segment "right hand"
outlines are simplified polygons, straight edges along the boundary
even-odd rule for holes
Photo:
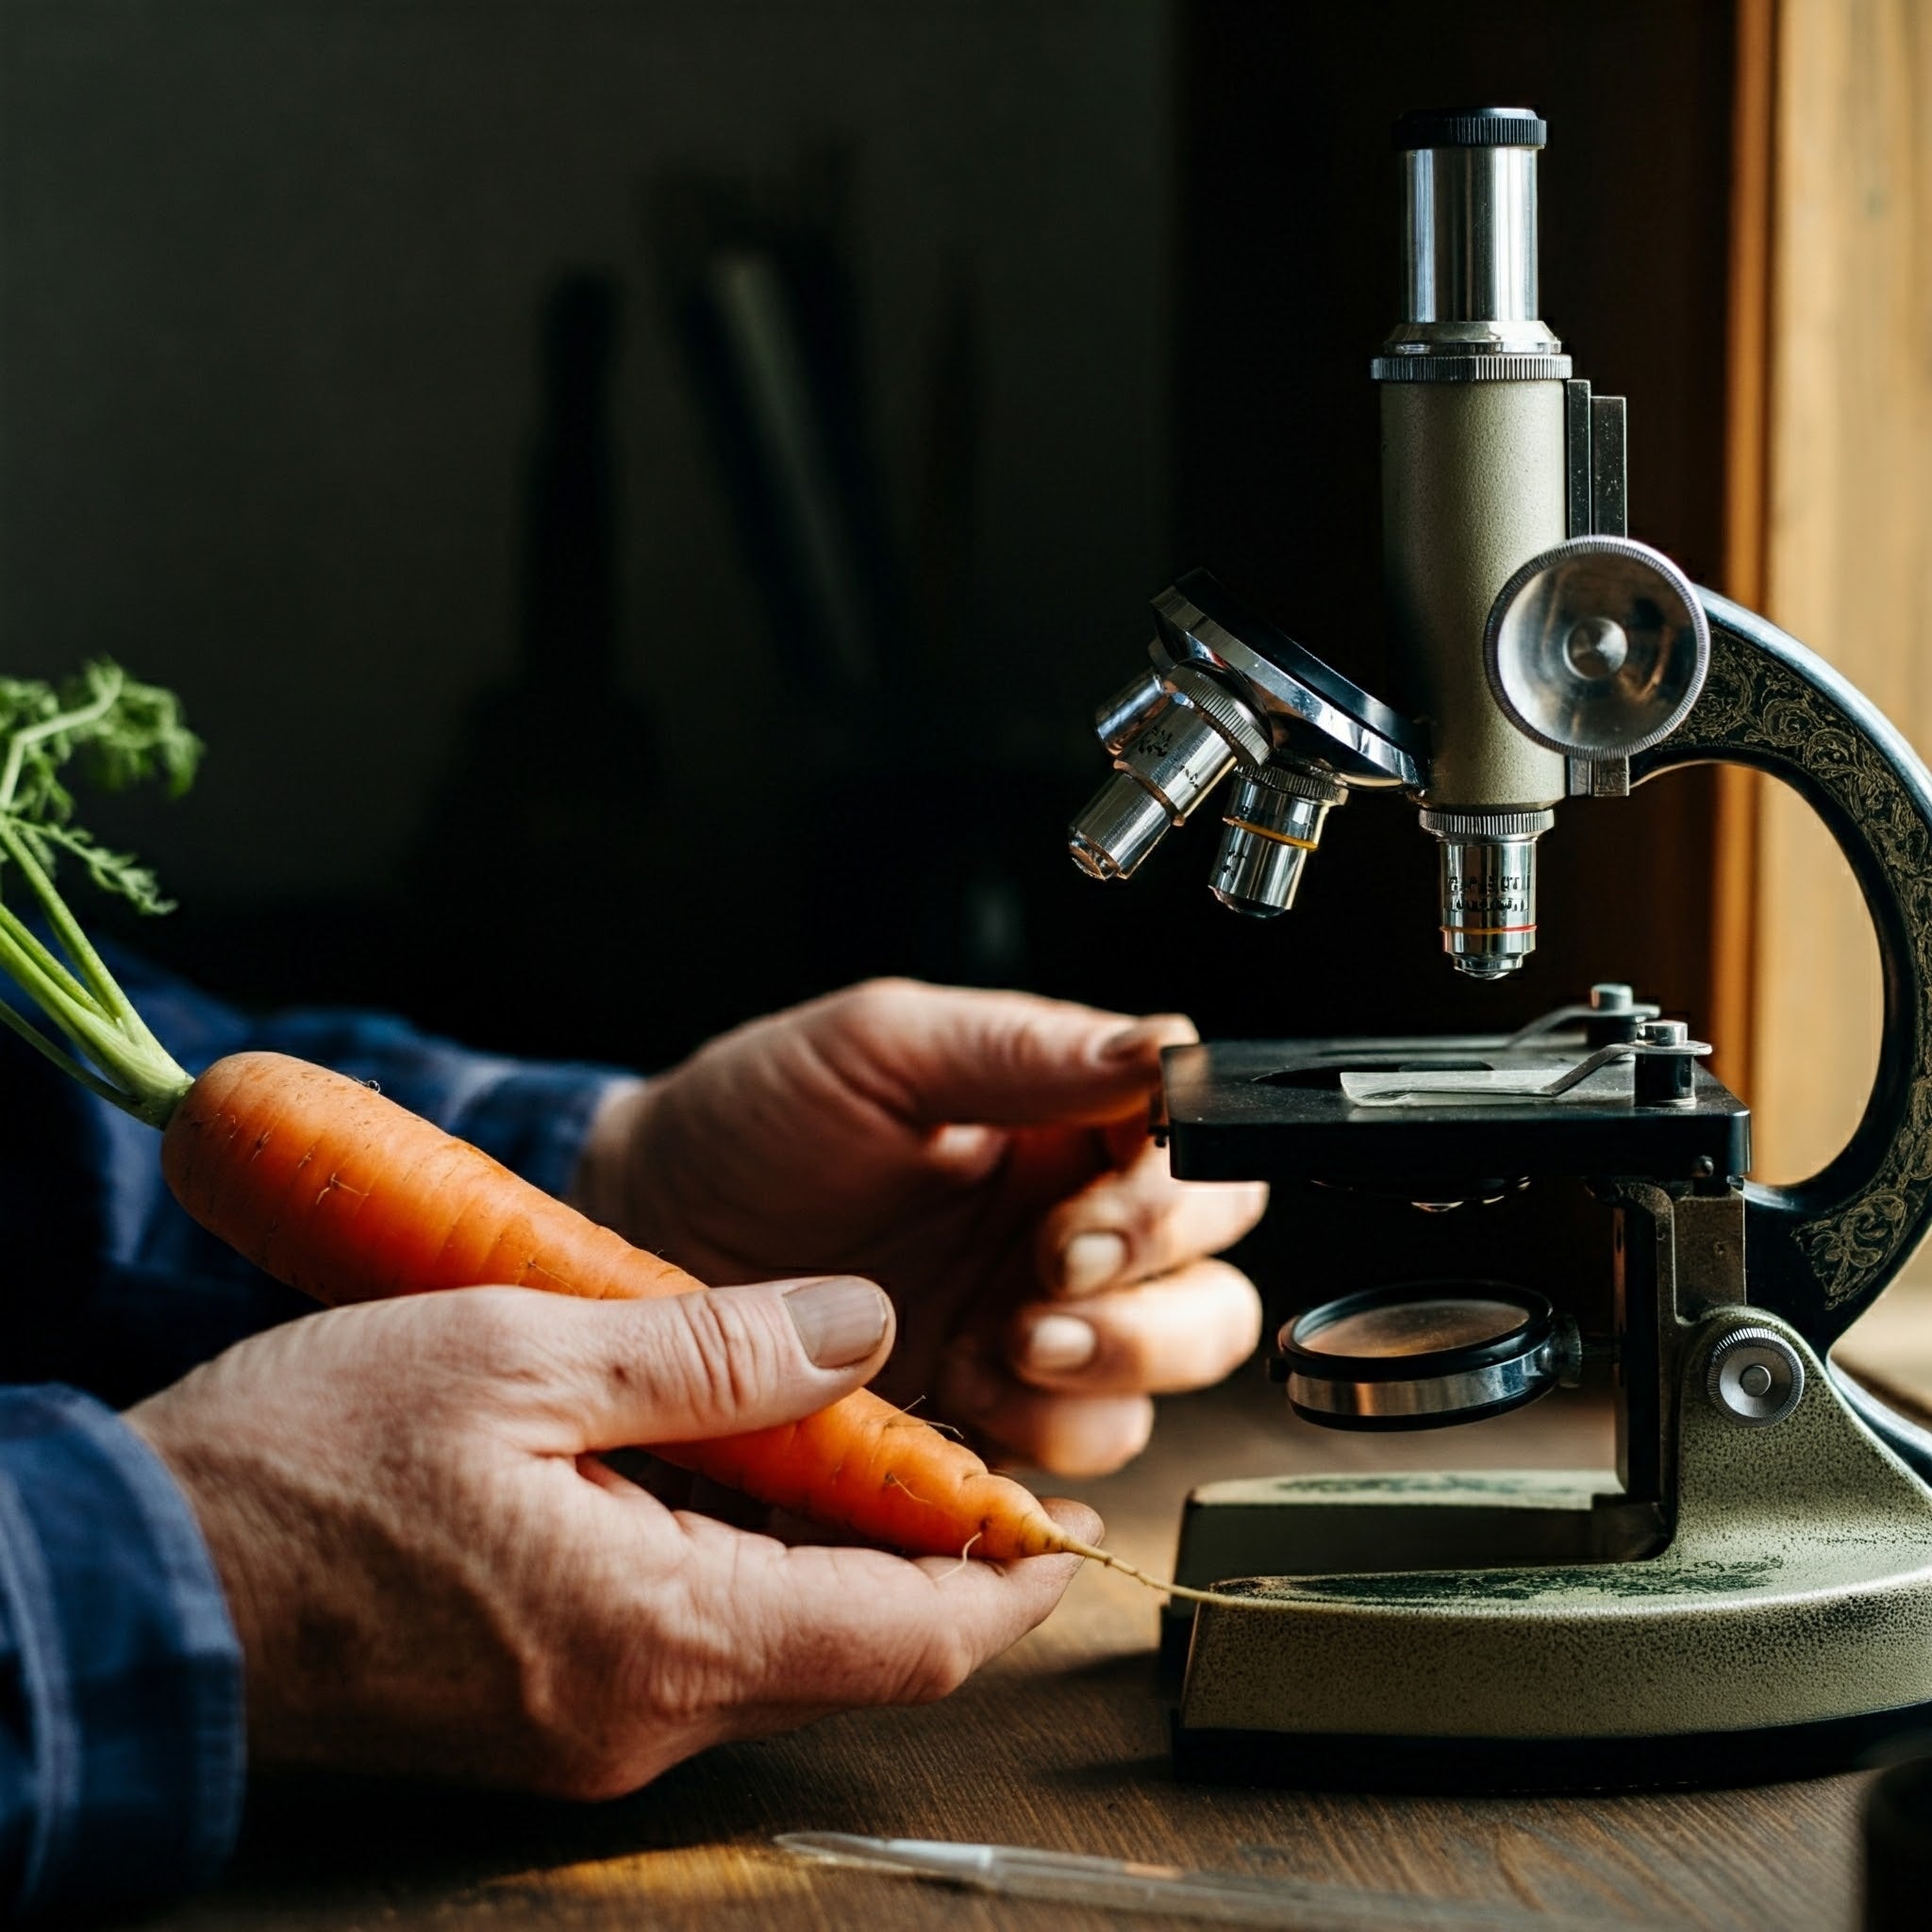
[[[447,1776],[589,1799],[629,1791],[707,1744],[792,1726],[841,1707],[918,1702],[941,1696],[1047,1615],[1079,1562],[1052,1556],[1011,1564],[905,1559],[864,1548],[796,1547],[665,1507],[598,1459],[600,1450],[760,1429],[814,1412],[869,1380],[892,1344],[891,1304],[868,1282],[839,1280],[753,1285],[652,1302],[591,1303],[513,1289],[465,1290],[320,1312],[245,1341],[128,1413],[193,1504],[223,1581],[244,1653],[250,1750],[256,1759]],[[1091,1511],[1061,1504],[1053,1513],[1082,1541],[1102,1533]]]

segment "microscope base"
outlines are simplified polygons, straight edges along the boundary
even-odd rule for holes
[[[1932,1736],[1932,1701],[1888,1711],[1758,1729],[1592,1738],[1501,1738],[1300,1733],[1187,1727],[1175,1713],[1172,1736],[1175,1773],[1186,1782],[1367,1792],[1468,1793],[1603,1791],[1753,1785],[1822,1776],[1885,1762],[1887,1744]]]
[[[1633,1528],[1614,1474],[1607,1470],[1497,1469],[1481,1471],[1331,1474],[1229,1480],[1196,1488],[1186,1501],[1174,1573],[1177,1583],[1206,1590],[1228,1578],[1518,1566],[1555,1561],[1583,1563],[1648,1553],[1664,1540],[1645,1511],[1642,1526]],[[1171,1686],[1178,1686],[1195,1624],[1193,1606],[1172,1598],[1162,1611],[1160,1645],[1163,1674]]]
[[[1658,1554],[1626,1558],[1587,1547],[1591,1525],[1619,1520],[1615,1508],[1592,1507],[1589,1475],[1548,1472],[1288,1480],[1265,1509],[1289,1521],[1264,1532],[1274,1548],[1297,1551],[1293,1572],[1224,1580],[1220,1587],[1255,1602],[1198,1611],[1174,1739],[1181,1774],[1369,1788],[1541,1788],[1752,1780],[1844,1768],[1885,1736],[1932,1722],[1932,1492],[1852,1414],[1798,1331],[1766,1314],[1734,1308],[1708,1316],[1684,1355],[1676,1533]],[[1806,1361],[1805,1395],[1775,1427],[1738,1427],[1705,1399],[1693,1374],[1709,1340],[1745,1324],[1779,1331]],[[1191,1569],[1212,1549],[1191,1515]],[[1410,1541],[1416,1513],[1435,1512],[1424,1541]],[[1237,1507],[1208,1499],[1204,1522]],[[1443,1557],[1467,1527],[1455,1568]]]

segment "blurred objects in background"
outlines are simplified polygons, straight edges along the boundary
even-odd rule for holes
[[[395,1005],[500,1045],[659,1060],[734,1018],[871,970],[1079,984],[1104,945],[1057,845],[1093,669],[1141,634],[1145,595],[1167,561],[1165,445],[1174,17],[1155,0],[677,8],[259,5],[235,16],[25,0],[6,9],[0,314],[0,648],[25,672],[106,647],[180,690],[214,749],[200,792],[173,815],[110,828],[153,856],[184,909],[140,941],[246,999],[322,995]]]
[[[1609,974],[1697,1016],[1708,932],[1696,889],[1709,805],[1694,777],[1642,802],[1651,856],[1578,818],[1547,854],[1545,949],[1520,988],[1457,988],[1437,969],[1427,844],[1393,813],[1339,820],[1294,913],[1254,930],[1219,913],[1205,890],[1215,828],[1184,833],[1126,889],[1099,888],[1066,863],[1063,825],[1092,782],[1090,698],[1146,639],[1148,597],[1201,563],[1366,682],[1379,675],[1373,349],[1391,298],[1386,123],[1414,101],[1503,94],[1552,116],[1544,307],[1646,427],[1632,456],[1635,528],[1714,577],[1724,487],[1716,329],[1725,238],[1729,13],[1646,0],[1606,19],[1513,3],[1459,18],[1402,0],[1370,17],[1220,0],[640,8],[259,5],[238,14],[15,0],[4,16],[0,325],[0,649],[31,673],[105,647],[181,691],[213,747],[201,791],[171,815],[106,828],[152,856],[185,909],[139,938],[229,993],[396,1004],[491,1045],[659,1062],[731,1020],[872,971],[1024,984],[1136,1009],[1185,1007],[1224,1034],[1510,1024]],[[1595,184],[1606,145],[1623,155],[1614,195]]]

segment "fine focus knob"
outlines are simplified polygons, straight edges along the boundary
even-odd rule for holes
[[[1743,1327],[1731,1330],[1713,1344],[1706,1368],[1706,1388],[1712,1404],[1729,1420],[1743,1426],[1768,1426],[1781,1422],[1794,1410],[1805,1390],[1805,1366],[1794,1349],[1776,1332],[1763,1327]]]

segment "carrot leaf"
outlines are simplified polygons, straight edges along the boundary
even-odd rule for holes
[[[73,861],[96,888],[149,914],[170,910],[152,872],[131,856],[110,851],[75,822],[77,804],[68,775],[110,792],[153,780],[176,796],[192,781],[202,750],[172,692],[130,679],[119,666],[103,658],[61,684],[0,677],[0,967],[74,1047],[71,1054],[11,1008],[0,1008],[0,1021],[92,1091],[141,1118],[161,1124],[190,1083],[187,1074],[166,1054],[111,975],[53,883],[61,860]],[[25,883],[56,943],[50,948],[5,897],[13,877]]]

